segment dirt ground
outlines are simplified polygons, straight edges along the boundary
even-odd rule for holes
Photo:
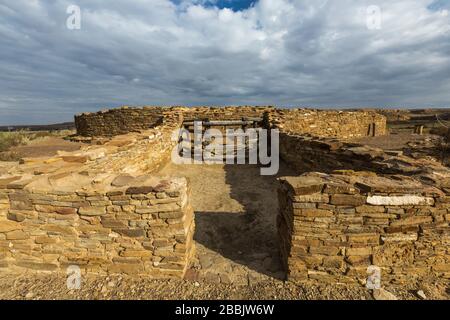
[[[21,146],[12,147],[9,151],[15,153],[19,157],[37,157],[52,156],[57,154],[57,151],[72,151],[79,150],[83,144],[75,142],[67,141],[60,137],[44,137],[29,142],[27,145]]]
[[[191,269],[188,273],[188,277],[194,280],[203,279],[213,282],[230,283],[245,285],[267,280],[270,276],[277,279],[284,278],[279,257],[276,227],[276,217],[278,212],[277,177],[294,173],[282,162],[278,176],[260,176],[260,168],[255,165],[169,165],[159,173],[165,175],[184,176],[189,179],[192,190],[192,205],[195,211],[196,232],[194,238],[196,242],[196,258]]]
[[[374,300],[372,291],[358,285],[351,286],[347,285],[309,283],[295,284],[274,279],[244,286],[234,284],[214,283],[203,281],[173,280],[155,280],[144,278],[116,276],[82,276],[80,289],[67,289],[67,277],[63,274],[23,274],[15,276],[0,273],[0,299],[37,299],[51,300],[55,299],[76,300],[196,300]],[[424,283],[413,283],[400,286],[388,285],[383,288],[393,294],[400,300],[416,300],[425,299],[442,300],[450,300],[450,289],[448,280],[442,279],[429,279]],[[418,293],[421,290],[424,296],[420,297]]]
[[[363,144],[373,147],[378,148],[385,150],[402,150],[406,148],[409,148],[411,144],[420,144],[424,142],[431,141],[438,138],[437,136],[428,134],[420,135],[409,133],[398,133],[385,136],[369,137],[357,138],[351,141]]]

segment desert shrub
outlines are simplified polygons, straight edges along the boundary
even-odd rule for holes
[[[25,132],[0,132],[0,152],[6,151],[10,149],[12,147],[24,144],[29,140]]]
[[[18,152],[8,151],[3,151],[5,152],[0,152],[0,161],[19,161],[21,158],[20,154],[16,153]]]
[[[440,156],[440,159],[443,165],[450,165],[450,129],[446,128],[443,128],[446,130],[440,130],[440,134],[438,134],[442,137],[437,141],[436,148]]]

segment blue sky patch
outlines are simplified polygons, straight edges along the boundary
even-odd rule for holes
[[[223,8],[228,8],[233,10],[234,11],[238,11],[246,9],[250,7],[255,4],[258,0],[219,0],[217,2],[213,1],[212,0],[211,5],[214,5],[222,9]],[[213,4],[213,2],[215,2],[217,3]]]

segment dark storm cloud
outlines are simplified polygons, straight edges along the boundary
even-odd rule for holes
[[[414,0],[393,1],[259,0],[252,6],[239,11],[238,3],[195,0],[170,1],[166,0],[111,1],[101,0],[56,1],[17,0],[0,2],[0,124],[25,123],[44,123],[71,120],[74,113],[98,109],[108,106],[154,104],[162,105],[245,104],[302,105],[323,107],[362,106],[401,107],[450,106],[450,18],[446,1]],[[366,25],[367,9],[371,5],[379,5],[382,15],[381,30],[369,30]],[[76,3],[81,9],[81,30],[66,29],[67,7]]]

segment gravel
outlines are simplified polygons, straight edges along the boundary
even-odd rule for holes
[[[118,276],[97,276],[91,275],[83,277],[80,289],[76,290],[68,290],[66,283],[66,277],[62,274],[53,274],[30,274],[16,275],[6,274],[0,275],[0,299],[16,299],[51,300],[55,299],[98,300],[205,300],[261,300],[325,300],[334,299],[357,300],[372,300],[373,296],[371,291],[362,286],[314,284],[306,283],[298,285],[274,279],[248,286],[238,286],[231,284],[224,284],[179,280],[155,280],[142,278]],[[449,299],[450,288],[448,282],[443,279],[429,279],[426,283],[406,285],[388,285],[385,289],[400,299],[416,300],[421,299],[417,294],[420,289],[428,299]]]

